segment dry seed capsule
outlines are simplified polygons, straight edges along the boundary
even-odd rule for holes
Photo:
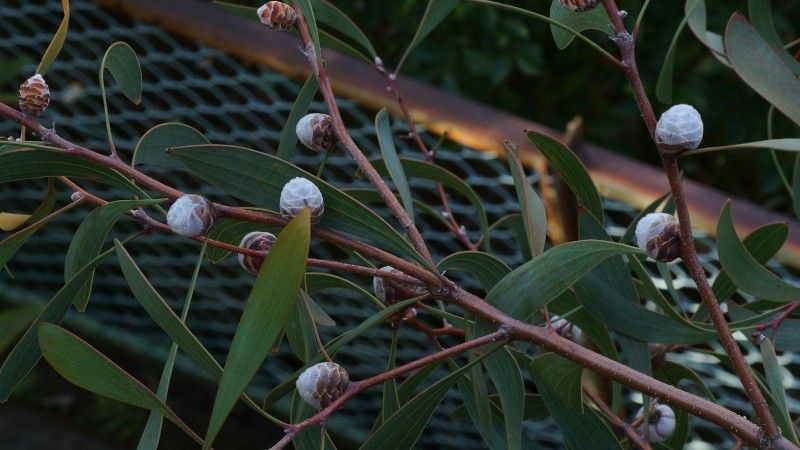
[[[41,74],[36,74],[23,82],[19,89],[19,105],[22,112],[32,116],[38,116],[42,114],[48,105],[50,100],[50,92],[47,84]]]
[[[681,256],[681,241],[679,233],[678,222],[672,215],[663,213],[650,213],[641,219],[637,225],[635,233],[638,247],[654,260],[665,262],[671,262]]]
[[[257,12],[260,22],[272,29],[289,29],[295,26],[298,18],[293,8],[289,5],[285,3],[277,1],[270,1],[258,8]]]
[[[263,252],[265,256],[270,250],[276,239],[272,233],[266,232],[255,231],[244,236],[239,245],[241,247],[256,251]],[[238,257],[239,265],[249,272],[254,275],[258,275],[265,258],[252,255],[247,255],[239,253]]]
[[[214,221],[214,214],[213,207],[210,201],[200,195],[188,194],[177,199],[171,206],[167,214],[167,222],[170,228],[174,233],[185,236],[192,237],[206,234],[212,228]]]
[[[279,204],[281,214],[285,219],[290,220],[301,212],[306,207],[311,208],[311,222],[316,223],[320,220],[324,210],[324,203],[322,195],[319,189],[312,182],[305,178],[297,177],[289,181],[283,188],[281,192]]]
[[[317,408],[325,408],[338,398],[347,387],[349,382],[349,377],[345,369],[336,363],[328,362],[323,362],[310,367],[303,372],[298,378],[296,382],[296,387],[299,394],[307,403]]]
[[[299,140],[308,148],[315,151],[326,151],[331,150],[338,140],[330,115],[318,113],[312,113],[306,115],[299,120],[296,126],[296,134]]]

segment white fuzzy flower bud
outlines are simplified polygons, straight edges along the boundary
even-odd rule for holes
[[[202,235],[208,232],[214,224],[214,214],[211,202],[202,196],[191,194],[187,194],[177,199],[170,208],[167,214],[167,222],[170,228],[174,233],[185,236],[192,237]]]
[[[551,315],[551,324],[553,328],[559,335],[576,343],[582,343],[582,330],[571,322],[556,315]]]
[[[648,417],[648,438],[650,442],[664,442],[672,436],[676,426],[676,419],[675,414],[671,407],[665,404],[657,404],[652,408]],[[641,407],[637,414],[637,418],[644,417],[644,409]],[[642,433],[644,427],[640,427],[639,432]]]
[[[311,220],[314,224],[319,221],[324,211],[324,203],[322,195],[320,191],[312,182],[305,178],[297,177],[289,181],[283,188],[281,192],[279,204],[282,216],[288,220],[298,215],[306,207],[311,208]]]
[[[310,149],[316,151],[327,151],[332,149],[338,140],[330,115],[318,113],[312,113],[306,115],[299,120],[296,126],[296,134],[301,143]]]
[[[338,398],[347,387],[349,381],[349,377],[345,369],[339,365],[331,362],[323,362],[310,367],[303,372],[298,378],[296,382],[296,387],[299,395],[309,404],[317,408],[325,408]]]
[[[256,231],[251,232],[244,236],[239,245],[241,247],[260,252],[264,252],[265,256],[270,250],[276,239],[274,234],[267,232]],[[249,272],[257,276],[264,261],[263,257],[241,254],[240,252],[238,259],[240,266]]]
[[[677,220],[672,215],[663,213],[650,213],[643,217],[637,225],[635,231],[638,247],[654,260],[665,262],[671,262],[681,256],[681,242]]]
[[[662,114],[657,123],[656,128],[656,142],[671,153],[679,153],[688,150],[696,149],[699,146],[703,136],[703,121],[698,111],[690,105],[680,104],[672,107]]]

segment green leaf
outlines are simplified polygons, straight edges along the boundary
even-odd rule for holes
[[[551,415],[561,430],[566,446],[573,449],[621,449],[620,445],[607,425],[592,409],[585,406],[582,400],[581,375],[582,367],[553,353],[547,353],[535,358],[530,367],[531,374],[541,396]]]
[[[317,346],[314,335],[313,323],[308,313],[304,304],[304,300],[308,296],[300,293],[297,300],[294,303],[286,323],[285,330],[287,341],[293,353],[304,363],[308,363],[311,358],[317,354]]]
[[[307,292],[311,295],[329,289],[347,289],[359,294],[376,306],[378,310],[382,310],[386,308],[374,295],[357,284],[344,278],[329,273],[311,272],[306,274],[306,284]]]
[[[413,38],[396,67],[395,73],[399,73],[404,62],[410,54],[450,13],[458,4],[460,0],[430,0],[417,30]]]
[[[202,439],[191,430],[178,416],[144,385],[83,340],[71,333],[53,324],[45,323],[38,326],[38,339],[43,356],[59,374],[73,384],[96,394],[131,405],[158,412],[171,421],[195,441],[202,444]]]
[[[573,29],[576,33],[588,30],[600,31],[607,36],[613,36],[612,29],[605,9],[601,4],[593,9],[585,12],[575,12],[563,6],[560,0],[552,0],[550,8],[549,17],[553,20]],[[561,50],[565,49],[576,38],[573,33],[553,24],[550,24],[550,30],[557,47]]]
[[[83,266],[93,259],[100,253],[105,240],[111,229],[121,216],[128,211],[142,206],[155,204],[163,201],[159,199],[149,200],[121,200],[108,203],[97,208],[85,218],[73,236],[65,257],[64,274],[65,281],[74,277]],[[74,299],[73,304],[77,310],[82,312],[86,309],[91,293],[94,276],[93,271],[84,285]]]
[[[700,42],[710,49],[715,56],[724,64],[728,64],[725,53],[725,47],[722,37],[718,34],[707,30],[707,15],[706,11],[705,0],[687,0],[684,8],[685,16],[689,18],[688,24],[691,30]]]
[[[743,241],[746,251],[760,264],[764,264],[780,250],[788,237],[789,231],[788,225],[784,223],[772,223],[760,227],[747,236]],[[716,298],[721,301],[727,299],[736,292],[736,286],[725,271],[721,270],[713,282],[712,287]]]
[[[491,231],[497,228],[505,228],[511,232],[516,242],[524,261],[530,260],[532,257],[529,246],[527,244],[527,235],[525,229],[525,224],[521,214],[516,213],[507,215],[499,219],[489,227]]]
[[[443,273],[447,270],[458,271],[463,271],[472,275],[480,284],[484,291],[488,292],[500,281],[512,271],[504,262],[487,253],[472,251],[462,251],[450,255],[441,260],[438,265],[439,270]]]
[[[800,152],[800,139],[785,138],[787,139],[774,139],[743,143],[720,146],[700,148],[682,153],[681,156],[687,155],[690,156],[698,154],[724,150],[739,149],[770,149],[787,151]]]
[[[674,64],[676,51],[679,38],[689,19],[689,14],[684,17],[677,28],[664,58],[657,81],[656,88],[656,96],[662,103],[667,104],[672,103],[672,97]]]
[[[528,137],[570,188],[575,195],[580,205],[592,214],[603,224],[604,220],[602,205],[599,194],[586,169],[575,154],[568,148],[556,140],[543,134],[532,131],[527,131]]]
[[[30,306],[26,305],[12,308],[4,308],[0,313],[0,355],[4,354],[10,345],[14,343],[17,339],[30,325],[30,324],[41,311],[40,306]]]
[[[291,310],[302,281],[309,249],[310,233],[310,210],[306,207],[302,213],[295,217],[278,236],[273,246],[265,259],[254,286],[244,306],[241,318],[233,338],[219,385],[206,435],[204,449],[209,448],[237,400],[259,368],[274,342],[278,339]]]
[[[0,402],[7,401],[13,390],[26,374],[31,370],[41,357],[37,344],[36,335],[39,325],[45,322],[59,324],[65,316],[73,300],[94,270],[101,262],[103,258],[111,252],[110,248],[87,264],[51,298],[9,354],[0,369]]]
[[[307,114],[310,105],[318,89],[318,83],[316,77],[312,74],[303,85],[296,98],[282,131],[276,155],[279,158],[289,162],[293,159],[297,144],[298,138],[296,132],[296,127],[299,120]]]
[[[784,47],[775,27],[771,10],[771,0],[748,0],[748,11],[750,20],[754,28],[777,53],[796,75],[800,75],[800,65]]]
[[[413,223],[414,217],[413,201],[407,178],[402,166],[395,147],[390,123],[386,108],[382,108],[377,114],[375,120],[375,128],[378,141],[381,152],[386,169],[397,189],[405,209]]]
[[[0,242],[0,268],[4,267],[31,237],[40,229],[57,216],[54,216],[48,219],[36,222],[12,234],[1,241]]]
[[[370,41],[364,33],[348,15],[343,12],[327,0],[311,0],[317,21],[346,36],[356,42],[367,52],[368,60],[374,60],[377,55]]]
[[[110,148],[114,149],[113,139],[111,131],[104,77],[107,69],[125,96],[135,104],[139,104],[141,100],[142,88],[142,75],[138,59],[134,51],[127,43],[121,42],[116,42],[107,49],[101,62],[99,74],[99,81],[103,102],[106,127]]]
[[[27,223],[32,224],[45,217],[53,211],[57,197],[52,178],[48,180],[48,189],[45,197],[36,209],[30,214],[19,214],[0,212],[0,230],[7,231],[12,231]]]
[[[415,371],[402,382],[398,388],[398,397],[401,404],[405,404],[414,394],[417,388],[425,381],[433,375],[445,362],[443,359],[432,363]]]
[[[775,336],[775,346],[779,351],[792,352],[800,351],[800,320],[792,319],[787,319],[782,322]]]
[[[174,146],[207,144],[211,142],[198,130],[185,124],[174,122],[170,122],[157,125],[146,132],[141,138],[137,144],[133,154],[131,164],[132,166],[143,165],[145,169],[151,168],[179,170],[185,169],[183,166],[167,155],[166,150]]]
[[[386,419],[390,417],[398,411],[401,407],[398,395],[396,378],[392,378],[383,383],[382,404],[380,419],[380,424],[384,423]],[[386,371],[394,369],[396,365],[396,358],[399,333],[393,331],[389,357]]]
[[[763,97],[796,124],[800,125],[800,81],[773,48],[760,36],[740,13],[734,13],[729,20],[725,34],[725,46],[731,66],[740,78],[756,92]]]
[[[483,237],[485,247],[487,247],[489,242],[488,221],[482,201],[472,188],[456,175],[434,164],[414,159],[404,158],[399,158],[405,173],[409,178],[416,178],[439,182],[444,186],[457,192],[466,198],[471,204],[475,208]],[[385,161],[380,159],[370,161],[377,171],[383,175],[388,173]]]
[[[46,50],[39,65],[36,70],[36,74],[45,74],[54,60],[55,60],[63,47],[67,35],[70,15],[70,6],[68,0],[61,0],[63,12],[63,17],[56,32]]]
[[[791,419],[786,395],[786,391],[781,373],[781,366],[777,359],[772,343],[769,339],[763,339],[760,345],[765,374],[766,382],[775,404],[776,416],[776,421],[784,437],[798,445],[798,439],[795,433]]]
[[[545,206],[528,181],[516,149],[508,141],[505,145],[505,153],[513,179],[523,221],[529,249],[531,257],[539,256],[544,250],[547,236],[547,222]]]
[[[702,377],[690,368],[684,366],[670,361],[666,361],[655,374],[656,378],[662,380],[676,386],[682,379],[689,380],[704,394],[706,398],[717,403],[716,397],[706,384]]]
[[[307,25],[310,36],[312,41],[317,62],[320,68],[323,66],[323,62],[321,52],[319,33],[314,11],[310,0],[296,0],[296,4],[300,9]]]
[[[220,380],[224,369],[192,333],[164,300],[156,291],[144,275],[124,247],[119,241],[115,241],[115,249],[122,272],[135,298],[153,320],[169,337],[184,352],[192,359],[196,365],[214,380]],[[258,412],[263,414],[262,410],[247,396],[243,396],[245,403]]]
[[[499,395],[504,418],[506,438],[509,450],[522,449],[522,424],[524,413],[524,401],[525,395],[522,375],[516,361],[509,353],[507,349],[502,349],[489,356],[484,360],[483,364]]]
[[[566,243],[552,248],[530,261],[517,268],[499,282],[486,296],[487,301],[514,318],[523,319],[529,316],[560,294],[602,261],[613,256],[625,254],[642,254],[638,248],[606,241],[585,240]]]
[[[439,404],[449,390],[459,379],[463,373],[503,344],[499,344],[486,351],[483,357],[477,358],[430,386],[405,404],[393,415],[386,420],[367,440],[359,449],[364,450],[380,450],[390,448],[394,450],[412,449],[419,437],[422,433]]]
[[[792,199],[793,206],[795,217],[800,218],[800,155],[796,155],[795,159],[793,171],[792,182],[791,190],[789,192]],[[772,155],[775,155],[774,151],[771,151]]]
[[[717,242],[720,264],[731,279],[739,288],[761,299],[784,302],[800,298],[800,289],[785,282],[760,264],[747,250],[737,236],[732,222],[730,202],[726,202],[721,213],[717,229]]]
[[[281,191],[286,182],[295,177],[304,177],[310,180],[321,190],[325,203],[325,212],[322,217],[320,226],[364,238],[384,249],[412,257],[421,262],[425,261],[397,231],[375,213],[348,195],[316,177],[276,157],[240,147],[215,145],[201,145],[172,148],[170,152],[197,174],[210,183],[240,199],[265,208],[277,210]]]

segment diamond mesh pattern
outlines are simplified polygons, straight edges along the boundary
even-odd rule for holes
[[[130,44],[139,55],[144,79],[143,103],[134,106],[113,86],[107,89],[113,134],[117,147],[126,159],[143,133],[161,122],[178,121],[198,128],[213,142],[230,143],[274,153],[284,123],[300,86],[297,81],[258,66],[246,65],[215,49],[179,39],[154,26],[117,15],[86,2],[73,2],[69,36],[63,52],[46,76],[52,92],[51,105],[41,120],[54,123],[62,136],[103,153],[107,148],[97,71],[106,47],[119,39]],[[219,361],[223,360],[253,278],[229,258],[218,264],[203,266],[188,322],[190,327]],[[47,299],[62,286],[63,256],[86,209],[66,213],[41,231],[9,265],[16,278],[0,277],[0,290],[30,298]],[[0,60],[21,59],[22,72],[0,83],[0,96],[14,98],[19,82],[31,74],[60,19],[59,2],[6,0],[0,12]],[[153,357],[162,359],[170,342],[132,297],[122,276],[112,260],[98,269],[88,316],[105,328],[149,343]],[[436,154],[441,165],[463,179],[481,195],[491,222],[518,210],[512,182],[504,162],[486,154],[448,144]],[[177,309],[182,301],[197,254],[197,247],[166,235],[154,234],[139,238],[127,248],[163,297]],[[419,448],[479,448],[483,446],[471,425],[450,419],[448,414],[458,402],[458,394],[452,391],[419,442]],[[355,379],[366,377],[385,367],[390,338],[389,328],[381,327],[350,344],[337,359]],[[353,439],[362,440],[380,408],[380,395],[361,395],[333,417],[332,428],[348,432]],[[323,340],[357,325],[373,311],[346,291],[323,297],[321,303],[338,324],[332,330],[322,329]],[[747,410],[735,378],[706,362],[684,358],[682,362],[711,377],[706,378],[721,403]],[[374,135],[372,114],[344,98],[338,101],[353,138],[366,153],[379,154]],[[43,183],[37,181],[0,185],[0,202],[6,210],[28,210],[41,199]],[[258,387],[266,390],[301,366],[284,343],[277,355],[271,356],[254,382]],[[341,187],[368,187],[366,180],[353,180],[354,164],[340,150],[329,157],[324,175],[328,181]],[[436,221],[421,215],[418,221],[436,257],[462,249],[450,233]],[[155,171],[151,173],[184,190],[229,202],[235,202],[186,172]],[[619,238],[636,213],[629,206],[606,200],[609,233]],[[493,231],[493,249],[512,267],[521,263],[512,235],[505,230]],[[425,338],[405,330],[398,353],[398,362],[406,362],[431,349]],[[730,437],[711,427],[702,427],[694,438],[692,449],[710,445],[730,445]],[[560,437],[551,422],[525,425],[539,443],[554,447]],[[454,197],[453,210],[475,240],[478,223],[468,203]],[[678,264],[669,265],[676,290],[693,302],[695,295],[691,281]],[[719,271],[712,239],[698,235],[704,265],[711,276]],[[432,183],[412,181],[412,188],[427,204],[439,204]],[[319,163],[319,154],[299,149],[295,162],[313,171]],[[131,221],[123,220],[111,234],[119,238],[139,228]],[[341,257],[340,252],[322,244],[313,246],[316,257]],[[417,156],[412,146],[400,138],[397,149],[406,156]],[[0,121],[0,136],[19,132],[12,124]],[[99,185],[91,190],[108,199],[119,194]],[[798,279],[774,261],[770,267],[783,277]],[[757,352],[747,345],[749,359],[757,361]],[[311,111],[325,111],[324,103],[315,102]],[[800,413],[800,403],[790,400],[792,411]],[[426,134],[423,138],[433,146],[437,137]]]

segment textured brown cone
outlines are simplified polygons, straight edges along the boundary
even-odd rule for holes
[[[49,88],[44,79],[40,74],[36,74],[25,81],[19,88],[19,103],[20,109],[23,113],[34,116],[38,116],[42,114],[48,105],[50,100],[50,93]]]
[[[277,1],[271,1],[259,7],[258,12],[259,18],[261,22],[270,28],[275,29],[289,29],[296,25],[297,19],[297,15],[290,5]]]

